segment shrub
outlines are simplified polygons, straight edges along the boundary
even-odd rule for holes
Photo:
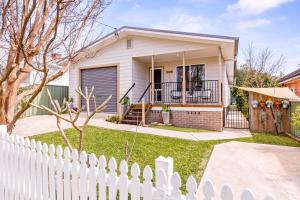
[[[107,122],[118,123],[119,123],[120,120],[118,116],[116,115],[111,115],[113,116],[108,116],[106,119]]]
[[[295,110],[292,114],[292,118],[291,116],[292,121],[292,125],[299,129],[300,127],[300,106],[297,106]]]

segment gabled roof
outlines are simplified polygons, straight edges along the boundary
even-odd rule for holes
[[[292,79],[292,80],[298,78],[300,78],[300,69],[298,69],[284,76],[278,80],[280,82],[278,83],[283,83],[288,81]]]
[[[112,32],[97,40],[96,40],[88,45],[79,50],[80,51],[84,49],[86,49],[98,44],[99,43],[108,39],[113,36],[117,36],[122,32],[128,31],[135,32],[142,31],[150,33],[167,34],[177,36],[189,37],[205,39],[209,39],[214,40],[212,39],[219,40],[223,40],[235,42],[235,56],[237,55],[238,51],[238,45],[239,39],[238,37],[234,37],[217,35],[205,34],[199,33],[185,32],[168,30],[156,29],[148,28],[134,27],[128,26],[124,26]]]

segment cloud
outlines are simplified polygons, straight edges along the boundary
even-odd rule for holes
[[[132,7],[132,9],[136,10],[134,9],[138,9],[142,6],[139,4],[134,4]]]
[[[283,4],[288,3],[293,1],[295,0],[238,0],[238,2],[234,4],[229,5],[227,8],[227,12],[230,13],[236,13],[236,12],[241,15],[258,15],[263,13],[269,10],[277,7]]]
[[[168,18],[163,22],[157,24],[153,24],[152,26],[153,28],[166,29],[182,31],[189,32],[208,32],[211,28],[211,24],[210,26],[209,20],[202,16],[189,15],[189,14],[177,12],[177,13]]]
[[[237,24],[237,28],[240,29],[248,29],[255,28],[270,24],[271,22],[270,20],[266,19],[257,19],[253,20],[247,20],[239,21]]]

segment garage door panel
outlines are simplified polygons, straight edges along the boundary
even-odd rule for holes
[[[117,110],[117,69],[116,65],[111,67],[106,67],[89,69],[85,69],[81,70],[81,86],[83,91],[85,91],[85,87],[86,87],[90,90],[94,85],[94,94],[96,98],[97,106],[98,106],[102,103],[111,95],[112,95],[112,97],[108,104],[106,109],[105,112],[116,112]],[[92,99],[90,102],[90,109],[94,111],[94,103]],[[85,106],[85,102],[82,98],[81,104]]]

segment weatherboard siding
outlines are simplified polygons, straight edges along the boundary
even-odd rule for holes
[[[96,53],[89,53],[87,57],[81,59],[70,67],[70,75],[69,79],[70,87],[70,97],[74,97],[75,103],[79,103],[79,98],[75,91],[75,90],[80,84],[80,69],[83,68],[98,67],[118,65],[119,67],[119,97],[123,96],[131,85],[135,82],[137,87],[128,95],[133,101],[133,102],[138,100],[139,97],[147,86],[148,80],[145,84],[145,80],[149,79],[148,72],[150,65],[135,61],[133,57],[147,56],[151,55],[194,50],[202,48],[207,48],[207,45],[198,43],[179,41],[164,39],[150,38],[138,36],[128,38],[132,39],[132,48],[127,50],[126,43],[127,38],[124,38],[105,47]],[[195,64],[202,63],[206,64],[206,79],[213,80],[218,80],[219,70],[218,57],[207,58],[192,60],[186,60],[187,64]],[[166,70],[181,64],[181,62],[173,63],[165,63]],[[172,77],[176,76],[176,72],[174,70]],[[176,79],[172,80],[176,82]]]

